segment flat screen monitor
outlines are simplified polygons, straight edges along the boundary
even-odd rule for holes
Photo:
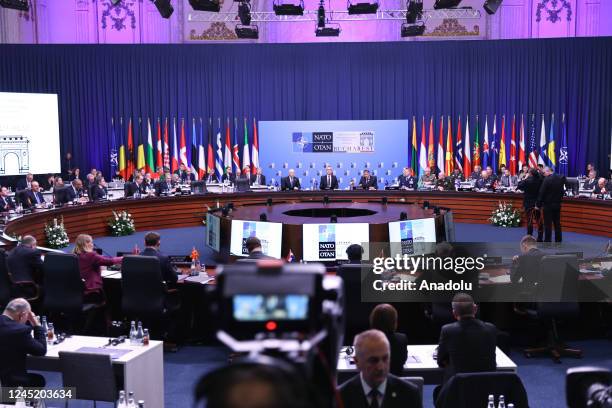
[[[272,320],[307,320],[309,308],[309,296],[304,294],[282,294],[278,295],[262,294],[236,294],[233,298],[233,316],[235,320],[247,322],[258,322]]]
[[[206,213],[206,229],[205,244],[209,247],[215,251],[220,252],[220,219],[219,217],[209,213]]]
[[[389,228],[390,250],[391,256],[400,255],[421,255],[435,252],[436,238],[435,218],[426,218],[424,219],[419,219],[391,222],[389,224]]]
[[[369,224],[365,223],[331,223],[327,224],[303,224],[303,261],[326,261],[347,260],[346,249],[352,244],[358,244],[363,246],[364,250],[363,259],[368,259],[369,257],[367,253],[368,249],[369,235]]]
[[[231,231],[230,254],[236,256],[248,256],[248,251],[246,247],[246,240],[250,237],[254,236],[260,239],[262,246],[262,252],[266,255],[276,258],[281,258],[282,236],[282,223],[281,223],[235,220],[231,221]]]
[[[1,170],[2,176],[11,176],[24,175],[28,173],[38,174],[61,173],[58,107],[58,95],[52,94],[11,93],[0,92],[0,143],[2,147]]]

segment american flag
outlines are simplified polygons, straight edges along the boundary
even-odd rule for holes
[[[532,114],[531,121],[528,150],[529,152],[529,157],[528,161],[529,167],[533,168],[537,168],[537,150],[536,146],[535,123],[535,114]]]

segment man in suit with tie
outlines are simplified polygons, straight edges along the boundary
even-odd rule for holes
[[[5,187],[1,187],[0,190],[0,212],[7,212],[11,210],[15,209],[15,204],[13,200],[9,195],[9,190]]]
[[[37,241],[33,236],[27,235],[22,238],[20,243],[14,249],[9,252],[7,259],[8,268],[14,282],[25,281],[40,281],[43,264],[41,257],[41,252],[37,248]]]
[[[17,182],[16,187],[16,191],[25,190],[25,189],[29,189],[31,188],[31,184],[34,178],[32,173],[27,173],[26,177],[25,179],[21,179]]]
[[[422,402],[417,387],[389,373],[390,363],[390,348],[389,343],[384,333],[378,330],[369,330],[356,335],[354,342],[355,354],[354,358],[359,374],[340,385],[339,391],[345,407],[356,408],[422,408]]]
[[[160,251],[160,234],[156,232],[149,232],[144,236],[145,245],[145,249],[139,254],[143,256],[150,256],[158,258],[161,266],[162,278],[166,283],[173,284],[177,282],[178,274],[175,267],[171,263],[168,257],[161,252]]]
[[[403,190],[417,190],[418,182],[414,176],[414,172],[413,172],[412,168],[404,167],[402,175],[398,179],[399,184],[399,188]]]
[[[164,176],[162,180],[162,178],[154,184],[155,194],[156,196],[160,196],[166,194],[171,194],[173,191],[173,186],[171,172],[167,170],[164,172]]]
[[[442,327],[438,347],[437,362],[439,366],[444,368],[444,382],[448,381],[454,374],[459,373],[496,371],[496,353],[497,329],[493,324],[482,321],[476,318],[477,307],[469,294],[459,293],[453,297],[452,304],[453,315],[457,321],[453,323],[447,324]]]
[[[595,187],[597,183],[596,175],[596,171],[594,170],[590,170],[588,175],[588,179],[585,180],[582,187],[583,190],[590,190],[592,191]]]
[[[217,183],[218,183],[218,179],[214,171],[214,169],[210,168],[209,168],[206,177],[205,175],[205,180],[206,184]]]
[[[378,189],[377,184],[377,180],[376,176],[372,175],[370,175],[370,171],[368,169],[364,169],[363,174],[359,182],[359,187],[365,190],[374,190]]]
[[[26,359],[28,355],[39,356],[45,356],[47,349],[47,336],[42,327],[39,320],[32,312],[29,304],[24,298],[16,298],[9,302],[0,318],[0,362],[0,381],[3,387],[44,387],[46,382],[42,375],[26,372]]]
[[[56,192],[56,200],[58,204],[64,204],[69,203],[82,198],[83,196],[83,189],[82,191],[83,184],[80,179],[74,179],[70,185]]]
[[[139,174],[137,174],[134,178],[134,182],[130,183],[126,183],[125,188],[124,186],[125,196],[128,197],[132,197],[136,195],[138,193],[140,195],[145,194],[145,192],[143,184],[143,176]]]
[[[543,208],[544,224],[544,242],[551,242],[552,236],[552,227],[554,224],[555,236],[555,242],[562,242],[562,234],[560,217],[561,209],[561,202],[565,192],[564,188],[566,184],[566,177],[554,173],[550,167],[544,167],[544,174],[545,177],[541,184],[535,209]]]
[[[294,169],[290,169],[288,173],[288,176],[282,179],[281,182],[281,190],[300,190],[301,188],[299,179],[295,176],[295,171]]]
[[[266,180],[265,175],[262,174],[262,170],[260,166],[257,170],[256,174],[252,175],[250,181],[253,186],[253,184],[265,186],[266,184]]]
[[[227,166],[226,169],[225,173],[222,176],[221,182],[228,182],[229,184],[233,184],[235,181],[235,176],[232,170],[231,166]]]
[[[40,187],[37,181],[32,181],[30,190],[27,190],[27,197],[29,202],[24,205],[24,209],[25,208],[39,207],[46,203],[45,202],[44,197],[40,191]]]
[[[333,174],[333,170],[331,166],[327,166],[326,169],[326,175],[322,176],[321,175],[320,183],[319,185],[321,190],[333,190],[338,189],[338,182],[337,177]]]

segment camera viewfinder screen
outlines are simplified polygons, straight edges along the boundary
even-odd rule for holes
[[[306,295],[295,295],[291,294],[285,295],[238,294],[233,296],[233,316],[236,321],[253,322],[272,320],[306,320],[308,316],[309,297]]]

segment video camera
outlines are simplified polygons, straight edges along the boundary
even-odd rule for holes
[[[612,371],[608,369],[604,368],[585,366],[587,367],[575,367],[567,370],[566,379],[566,399],[568,408],[612,408]]]
[[[212,309],[219,326],[217,338],[236,353],[241,353],[245,356],[233,362],[237,367],[252,366],[272,365],[285,373],[290,365],[302,380],[304,387],[310,388],[316,399],[312,406],[332,406],[337,362],[344,331],[344,316],[341,303],[343,288],[341,279],[335,276],[326,276],[324,266],[319,264],[287,264],[277,260],[261,260],[257,263],[248,263],[223,266],[218,269],[217,283],[213,296]],[[214,371],[201,381],[210,384],[215,375]],[[227,378],[227,367],[216,371]],[[223,391],[205,387],[217,393]],[[209,395],[199,397],[214,398]]]

